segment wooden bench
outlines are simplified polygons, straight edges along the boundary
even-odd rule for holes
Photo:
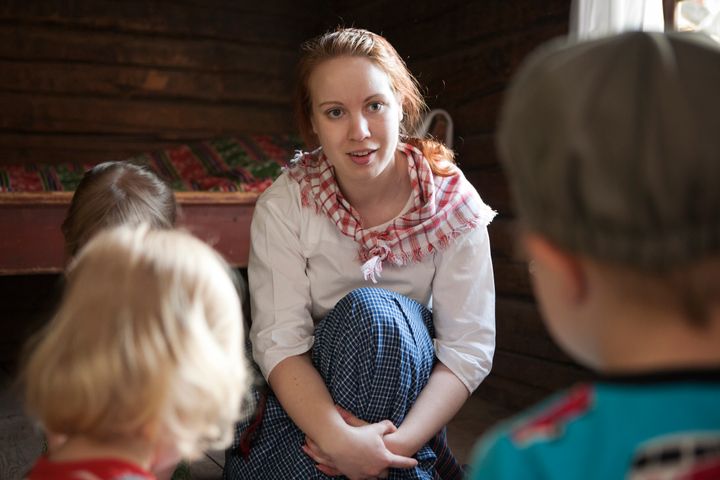
[[[290,159],[299,142],[291,136],[260,136],[254,135],[235,139],[224,139],[177,147],[162,151],[137,155],[127,160],[146,164],[152,168],[174,188],[179,211],[177,226],[186,229],[215,247],[233,267],[246,267],[249,249],[249,229],[255,203],[260,194],[281,171],[280,167]],[[83,165],[60,166],[61,173],[54,171],[54,166],[20,166],[21,173],[16,175],[17,181],[13,184],[10,168],[0,165],[0,176],[5,168],[5,178],[0,180],[0,275],[61,272],[65,265],[64,241],[60,227],[66,215],[73,195],[73,191],[22,191],[24,186],[27,190],[72,189],[84,172]],[[198,191],[208,185],[219,191]]]
[[[60,228],[70,204],[73,192],[49,192],[45,193],[0,193],[0,222],[3,232],[0,236],[0,275],[61,272],[65,264],[64,241]],[[258,193],[246,192],[175,192],[180,211],[178,226],[185,228],[215,247],[232,266],[246,267],[249,248],[249,227]]]

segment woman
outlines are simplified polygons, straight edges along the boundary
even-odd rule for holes
[[[238,449],[230,450],[226,458],[226,478],[320,478],[341,473],[353,479],[385,476],[391,471],[394,478],[434,478],[436,455],[426,443],[444,427],[490,370],[494,345],[494,289],[486,226],[494,215],[454,165],[452,153],[436,142],[404,137],[418,122],[425,107],[416,82],[395,50],[384,38],[367,31],[348,28],[329,33],[305,44],[300,64],[296,106],[301,134],[315,152],[302,154],[259,200],[253,220],[249,271],[253,316],[251,334],[254,358],[272,390],[262,402],[265,416],[239,428]]]

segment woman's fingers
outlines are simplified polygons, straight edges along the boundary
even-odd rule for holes
[[[351,417],[353,417],[353,414],[348,411],[338,404],[335,404],[335,407],[338,412],[344,420],[346,420]]]
[[[396,468],[403,469],[414,468],[418,463],[416,459],[410,457],[406,457],[390,453],[388,459],[390,464],[389,465],[390,468]]]
[[[396,432],[397,428],[393,423],[388,420],[384,420],[375,425],[380,425],[382,429],[382,430],[381,434],[384,435]]]
[[[360,419],[342,407],[336,404],[336,409],[343,419],[347,424],[356,427],[360,427],[368,424],[368,423]]]
[[[341,472],[336,469],[327,466],[322,464],[316,464],[316,467],[319,471],[328,476],[333,477],[341,475]]]
[[[306,455],[307,455],[317,463],[334,469],[335,467],[334,463],[329,459],[309,437],[306,437],[306,443],[301,448]]]
[[[306,436],[306,445],[313,453],[319,457],[325,459],[322,463],[329,466],[334,467],[334,465],[327,456],[320,448],[311,438]]]

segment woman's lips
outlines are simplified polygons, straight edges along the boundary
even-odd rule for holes
[[[347,153],[352,162],[358,165],[367,165],[372,159],[374,155],[377,150],[360,150],[352,152]]]

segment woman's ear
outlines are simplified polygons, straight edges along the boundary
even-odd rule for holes
[[[565,250],[538,233],[525,233],[523,242],[530,259],[530,267],[537,277],[535,281],[552,281],[559,282],[562,291],[566,292],[567,299],[572,302],[580,302],[586,298],[587,292],[587,273],[581,260],[574,254]]]

